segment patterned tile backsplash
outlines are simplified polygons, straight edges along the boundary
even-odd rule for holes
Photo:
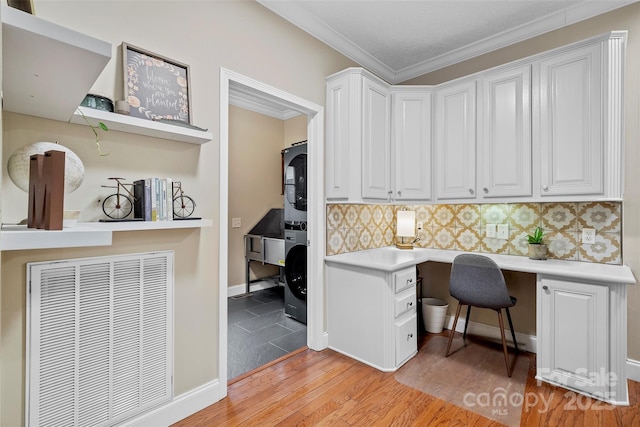
[[[400,209],[416,210],[416,224],[423,227],[415,231],[420,240],[414,246],[421,247],[523,256],[527,255],[527,235],[532,234],[537,226],[541,226],[545,232],[544,240],[548,247],[550,258],[609,264],[621,264],[621,226],[622,204],[618,202],[589,202],[583,203],[468,204],[456,205],[385,205],[327,204],[327,255],[331,255],[386,246],[395,245],[395,212]],[[485,228],[487,224],[507,224],[509,239],[486,238]],[[592,244],[581,244],[581,235],[583,227],[596,229],[596,242]]]

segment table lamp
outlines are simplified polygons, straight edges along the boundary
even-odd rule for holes
[[[413,239],[415,236],[415,211],[403,210],[399,210],[397,213],[396,247],[400,249],[413,249]],[[405,243],[405,238],[412,238],[410,242]]]

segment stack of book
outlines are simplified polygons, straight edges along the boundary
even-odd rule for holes
[[[134,217],[142,219],[146,221],[169,221],[174,219],[173,208],[173,182],[171,178],[148,178],[134,181],[133,186],[134,195],[135,199],[134,204]]]

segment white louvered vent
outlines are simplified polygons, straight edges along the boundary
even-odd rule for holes
[[[173,251],[164,252],[69,260],[41,263],[28,263],[27,268],[28,293],[27,298],[27,364],[26,417],[28,426],[111,426],[172,398],[173,264]]]

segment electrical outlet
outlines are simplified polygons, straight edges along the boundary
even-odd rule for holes
[[[491,238],[495,238],[496,236],[496,224],[487,224],[486,227],[486,237]]]
[[[509,236],[509,233],[508,224],[498,224],[497,227],[497,238],[506,240]]]
[[[585,244],[593,244],[595,243],[595,239],[596,233],[595,229],[589,228],[583,228],[582,231],[582,243]]]
[[[232,228],[240,228],[241,226],[241,218],[232,218]]]

